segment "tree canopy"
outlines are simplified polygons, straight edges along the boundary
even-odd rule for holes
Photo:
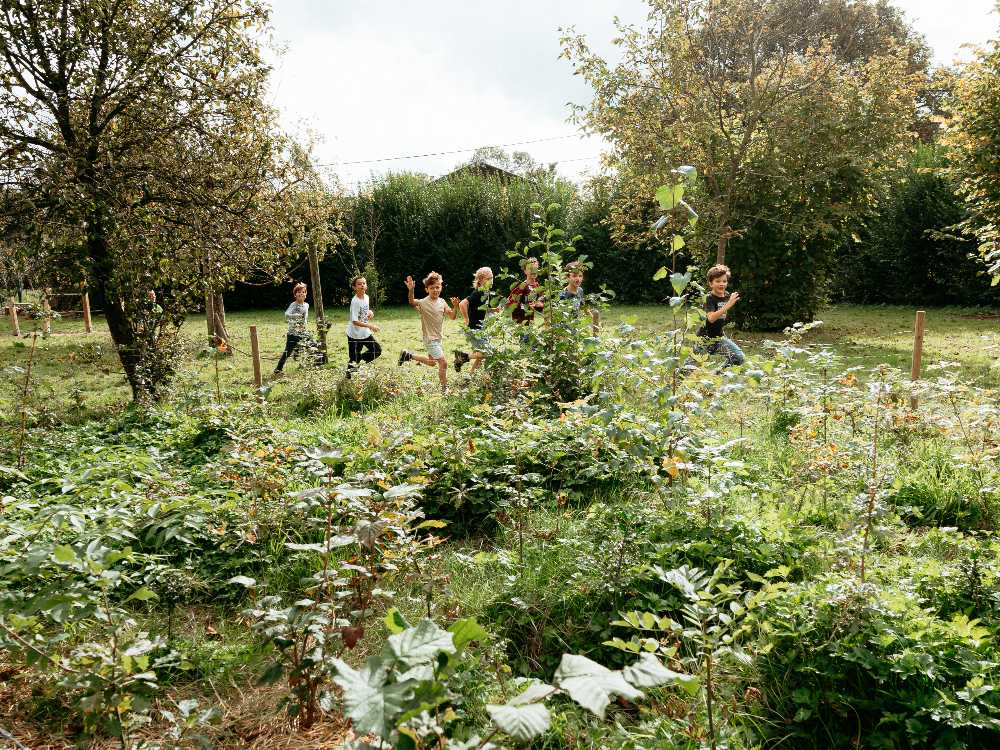
[[[255,0],[9,0],[0,11],[0,152],[6,173],[0,222],[6,241],[25,244],[68,282],[84,284],[101,303],[134,394],[153,393],[168,373],[166,349],[187,305],[259,268],[277,269],[287,243],[288,216],[300,204],[288,189],[309,175],[308,159],[279,131],[275,111],[264,103],[268,70],[259,50],[260,32],[268,17],[266,6]],[[146,303],[148,290],[159,290],[164,314]]]

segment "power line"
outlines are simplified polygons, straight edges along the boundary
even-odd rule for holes
[[[418,154],[384,157],[374,159],[321,163],[316,165],[321,167],[330,166],[341,166],[380,163],[384,162],[447,155],[451,155],[475,151],[481,148],[491,147],[500,148],[575,138],[587,137],[582,134],[565,135],[500,144],[486,144],[478,146],[453,150]]]

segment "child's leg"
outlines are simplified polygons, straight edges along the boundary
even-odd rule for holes
[[[485,356],[482,352],[474,351],[470,356],[471,364],[470,373],[475,372],[479,367],[484,360]]]
[[[439,380],[442,390],[446,388],[447,384],[447,362],[443,356],[435,361],[438,367],[438,372]]]
[[[726,366],[738,366],[743,364],[745,360],[745,355],[737,344],[730,339],[724,337],[720,339],[718,348],[726,359]]]
[[[281,372],[288,357],[292,354],[299,344],[300,340],[298,336],[290,333],[286,335],[286,342],[285,349],[276,365],[275,372]]]
[[[437,366],[437,360],[431,357],[414,352],[410,352],[410,360],[432,367]]]
[[[361,356],[363,360],[370,363],[381,356],[382,352],[380,345],[374,338],[373,336],[370,336],[362,342],[363,345],[366,350]]]

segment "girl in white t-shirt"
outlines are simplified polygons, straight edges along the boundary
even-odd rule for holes
[[[365,277],[359,276],[352,280],[354,295],[351,299],[349,321],[346,331],[348,342],[349,362],[346,376],[350,378],[353,372],[361,362],[372,362],[381,355],[381,347],[372,334],[380,331],[379,326],[370,322],[374,315],[369,306],[369,299],[367,295],[367,281]]]

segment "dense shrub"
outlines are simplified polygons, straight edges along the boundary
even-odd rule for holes
[[[792,588],[769,604],[760,620],[769,648],[759,656],[756,665],[767,705],[775,713],[774,743],[786,745],[793,737],[795,746],[837,748],[931,747],[990,747],[1000,728],[1000,697],[992,687],[998,677],[997,654],[988,630],[961,613],[945,620],[923,608],[917,594],[902,582],[895,586],[859,586],[853,581],[826,576]]]
[[[834,298],[864,304],[881,303],[885,304],[993,306],[1000,303],[1000,288],[992,287],[984,266],[976,256],[976,244],[957,235],[955,226],[966,218],[965,205],[949,178],[942,172],[944,157],[927,147],[916,153],[895,184],[891,193],[877,201],[875,210],[858,230],[857,239],[844,243],[838,258],[833,290]]]

